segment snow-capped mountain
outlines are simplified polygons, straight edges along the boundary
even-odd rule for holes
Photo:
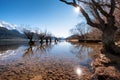
[[[17,29],[16,28],[17,26],[4,21],[0,20],[0,27],[3,27],[9,30]]]
[[[24,38],[24,33],[23,35],[21,29],[17,26],[13,24],[11,24],[7,22],[0,20],[0,39],[5,39],[18,38]]]
[[[16,30],[21,33],[23,34],[23,28],[19,26],[12,24],[2,20],[0,20],[0,27],[3,27],[9,30]]]

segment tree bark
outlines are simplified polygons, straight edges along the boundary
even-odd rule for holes
[[[109,53],[120,55],[120,46],[119,48],[116,44],[115,46],[115,33],[117,29],[115,26],[111,27],[112,26],[106,26],[104,29],[103,34],[102,32],[102,36],[103,50],[102,50],[105,54],[106,52]]]
[[[109,0],[110,4],[109,11],[102,7],[100,3],[99,3],[95,0],[86,1],[82,0],[74,0],[70,1],[64,0],[60,0],[60,1],[72,6],[77,7],[81,8],[80,9],[80,11],[85,18],[87,22],[87,24],[91,26],[92,27],[94,27],[102,31],[103,33],[102,35],[103,49],[105,52],[103,53],[109,52],[107,53],[120,54],[120,48],[116,45],[115,44],[115,33],[117,29],[117,27],[115,25],[115,16],[113,15],[115,10],[116,2],[115,0]],[[99,21],[99,23],[94,22],[90,17],[90,14],[86,12],[86,9],[85,11],[83,7],[76,3],[78,2],[75,1],[81,2],[86,4],[86,2],[88,2],[88,6],[90,5],[94,6],[90,9],[94,10],[94,14],[98,17],[97,18],[93,15],[95,19]],[[102,18],[103,16],[107,19],[106,20]],[[103,0],[102,0],[103,2],[105,1]],[[91,1],[93,2],[90,2]]]

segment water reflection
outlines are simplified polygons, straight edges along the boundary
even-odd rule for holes
[[[9,59],[7,60],[11,59],[10,60],[17,58],[19,57],[17,56],[21,56],[20,55],[16,53],[20,53],[25,47],[24,46],[28,44],[25,42],[17,42],[13,41],[15,42],[11,41],[0,41],[0,60],[2,60]]]
[[[8,45],[0,46],[4,48],[6,46],[7,48],[8,49],[1,50],[0,53],[0,63],[4,63],[5,61],[10,64],[13,62],[10,60],[14,60],[14,63],[15,61],[17,66],[18,67],[14,66],[13,70],[17,71],[18,70],[22,68],[20,67],[29,66],[24,70],[29,70],[25,72],[28,72],[33,71],[33,75],[34,73],[35,72],[40,71],[46,74],[51,75],[49,74],[57,75],[64,74],[65,76],[69,75],[74,77],[79,76],[79,77],[83,75],[86,71],[89,71],[90,68],[91,70],[90,64],[93,59],[93,55],[96,54],[92,51],[94,51],[93,45],[83,44],[75,44],[71,43],[71,44],[67,42],[60,42],[58,43],[53,42],[49,43],[37,43],[33,45],[29,45],[21,44],[20,46],[16,47],[16,46],[12,48],[13,47],[7,47]],[[79,80],[77,79],[75,78],[75,80]],[[74,79],[70,79],[68,80],[72,80]],[[75,74],[76,76],[72,75]],[[11,61],[11,63],[8,62]],[[1,68],[0,68],[1,70],[3,69]],[[88,70],[87,70],[86,70],[87,67]],[[13,46],[15,45],[10,45]],[[18,76],[17,73],[16,75]],[[48,75],[47,77],[49,77]],[[43,80],[45,80],[44,78]],[[56,80],[58,80],[57,78]],[[65,80],[64,78],[63,80]],[[85,68],[84,67],[85,65]],[[28,69],[29,68],[31,69]],[[12,70],[11,71],[12,73]]]
[[[13,50],[17,49],[21,46],[23,45],[27,45],[27,42],[19,42],[7,41],[0,41],[0,51],[2,54],[2,51]]]
[[[78,57],[81,61],[85,61],[86,57],[88,58],[89,57],[89,53],[93,51],[93,49],[89,47],[84,46],[86,45],[77,44],[75,46],[74,44],[71,48],[71,53],[75,54],[77,58]]]
[[[33,54],[33,49],[34,51],[33,45],[28,45],[30,46],[26,49],[24,55],[23,53],[23,57],[27,56],[31,54]]]
[[[44,43],[40,44],[40,46],[38,48],[38,50],[42,53],[47,53],[52,49],[54,45],[51,43]]]
[[[76,74],[79,76],[83,75],[82,74],[82,69],[79,67],[77,67],[76,70]]]
[[[55,43],[37,43],[33,45],[22,44],[10,45],[4,45],[0,46],[0,57],[4,57],[3,56],[2,54],[7,55],[5,56],[12,55],[14,54],[14,58],[15,56],[17,60],[18,56],[19,58],[30,57],[28,58],[33,57],[40,57],[41,55],[45,56],[45,55],[49,56],[53,56],[61,58],[65,58],[65,57],[77,60],[80,62],[80,65],[89,66],[90,61],[91,63],[93,53],[91,53],[95,50],[91,47],[86,45],[80,44],[76,43],[78,44],[73,44],[73,43],[71,44],[66,42],[62,42],[58,43],[54,42]]]
[[[76,54],[76,56],[80,61],[80,65],[85,66],[89,68],[91,71],[91,65],[90,64],[93,59],[92,58],[93,50],[94,52],[93,48],[89,47],[86,46],[88,45],[78,43],[77,44],[73,44],[73,46],[71,48],[71,54],[72,52],[75,56]]]
[[[49,51],[50,53],[50,51],[53,47],[54,45],[51,43],[39,43],[41,44],[33,45],[29,45],[29,46],[25,51],[23,55],[23,57],[28,57],[29,55],[29,58],[32,57],[40,58],[42,54],[44,55],[48,53]]]
[[[11,49],[2,51],[0,51],[0,60],[14,60],[20,58],[23,53],[23,50],[27,47],[23,46],[19,46],[21,47],[16,47],[15,49]]]

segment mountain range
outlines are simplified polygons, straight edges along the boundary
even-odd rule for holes
[[[25,38],[25,36],[19,29],[16,25],[12,24],[9,23],[4,21],[0,20],[0,39],[17,39],[22,38],[20,39]]]

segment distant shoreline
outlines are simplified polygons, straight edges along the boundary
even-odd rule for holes
[[[30,41],[27,39],[0,39],[0,41]]]
[[[27,39],[0,39],[0,46],[3,46],[14,45],[22,44],[26,44],[30,41]]]

